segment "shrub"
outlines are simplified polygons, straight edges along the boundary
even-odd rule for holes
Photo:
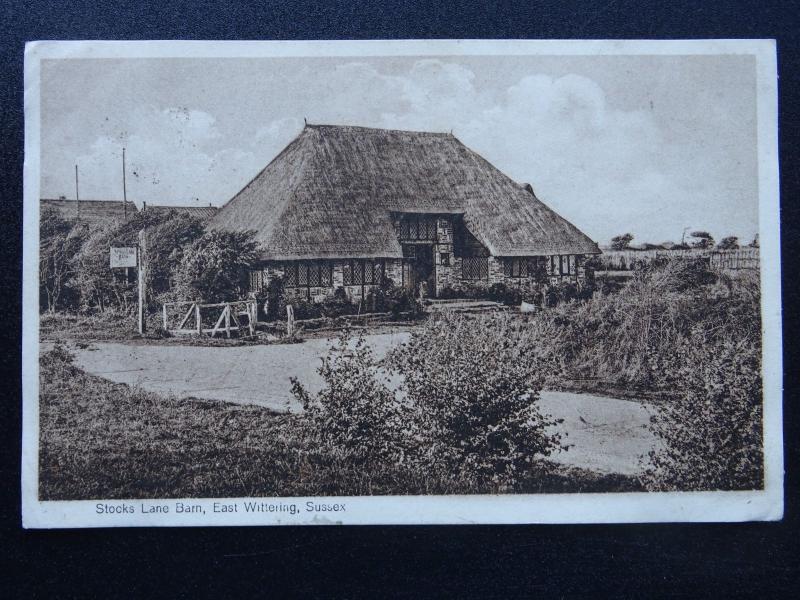
[[[292,377],[292,393],[303,405],[305,414],[300,426],[306,438],[305,448],[314,448],[313,452],[351,461],[354,465],[374,468],[381,464],[391,464],[403,461],[405,447],[409,440],[406,415],[408,408],[396,399],[385,378],[380,373],[372,351],[362,336],[354,340],[346,330],[324,359],[319,371],[326,386],[313,397],[296,379]]]
[[[420,437],[417,459],[424,468],[432,470],[442,469],[458,477],[470,479],[478,486],[492,485],[497,489],[513,486],[540,459],[561,448],[560,435],[548,429],[558,422],[541,413],[537,405],[548,362],[530,346],[523,348],[519,343],[519,330],[506,315],[483,316],[475,319],[444,312],[439,319],[426,321],[425,326],[414,332],[410,341],[391,352],[387,363],[403,376],[402,388],[411,404],[415,429]]]
[[[651,490],[747,490],[763,488],[762,411],[762,386],[760,345],[747,341],[719,340],[711,343],[698,331],[679,343],[674,355],[663,363],[663,384],[678,390],[675,398],[658,406],[651,418],[650,429],[660,442],[660,446],[649,454],[649,461],[642,482]]]
[[[334,318],[345,315],[354,314],[358,311],[358,306],[353,304],[347,295],[346,290],[341,287],[337,287],[332,295],[330,295],[323,300],[320,307],[320,314],[330,318]]]
[[[257,261],[258,245],[251,231],[236,232],[215,230],[205,234],[194,242],[185,251],[177,268],[175,286],[177,293],[184,298],[204,302],[218,302],[234,300],[245,294],[249,286],[248,281],[249,268]]]
[[[284,294],[284,282],[282,277],[274,277],[268,282],[266,293],[267,297],[266,306],[266,317],[268,321],[274,321],[283,318],[285,309]]]
[[[40,220],[39,267],[40,305],[46,308],[50,313],[61,308],[77,308],[79,295],[76,279],[79,269],[76,257],[87,236],[87,230],[81,225],[72,223],[62,218],[55,209],[49,208],[42,212]]]

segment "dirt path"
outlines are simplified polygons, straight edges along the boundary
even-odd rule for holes
[[[301,407],[290,394],[290,377],[296,377],[312,392],[320,389],[322,382],[316,371],[331,342],[326,339],[310,339],[301,344],[227,347],[154,346],[98,342],[84,349],[75,349],[77,365],[92,374],[162,394],[220,400],[229,402],[260,405],[276,411],[299,411]],[[638,402],[576,393],[544,391],[541,400],[543,411],[565,421],[558,429],[567,435],[564,441],[574,446],[552,458],[558,462],[608,473],[634,474],[639,471],[638,459],[653,447],[653,439],[644,427],[649,419],[648,407]],[[409,333],[399,332],[366,336],[379,359],[391,348],[409,338]]]

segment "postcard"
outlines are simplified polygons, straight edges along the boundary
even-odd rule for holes
[[[25,51],[25,103],[22,519],[27,528],[337,524],[593,523],[778,520],[783,512],[782,373],[776,50],[772,40],[614,41],[409,40],[405,41],[215,42],[31,41]]]

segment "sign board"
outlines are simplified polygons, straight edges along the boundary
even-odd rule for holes
[[[137,247],[110,247],[110,267],[114,268],[137,267]]]

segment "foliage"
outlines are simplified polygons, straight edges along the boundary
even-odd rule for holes
[[[717,245],[717,249],[724,250],[732,250],[740,248],[738,237],[734,236],[729,236],[722,239]]]
[[[662,385],[678,390],[675,398],[657,407],[651,418],[650,429],[661,443],[649,456],[649,462],[643,476],[644,483],[651,490],[747,490],[763,488],[762,411],[762,382],[759,344],[755,340],[709,339],[702,331],[695,331],[678,342],[673,356],[665,358],[661,371],[663,378]]]
[[[385,375],[381,375],[372,351],[362,337],[355,339],[345,330],[323,361],[319,371],[326,386],[313,397],[295,378],[292,378],[292,393],[302,404],[305,411],[304,430],[310,441],[306,445],[318,452],[343,458],[358,466],[373,466],[402,462],[409,437],[406,432],[408,407],[398,401],[389,387]]]
[[[618,292],[596,294],[582,302],[562,302],[530,319],[527,326],[553,349],[569,378],[598,378],[618,386],[652,388],[655,383],[656,357],[674,354],[678,341],[698,326],[712,337],[740,339],[760,335],[759,298],[756,280],[743,276],[734,281],[719,278],[708,270],[707,261],[666,260],[662,262],[655,262],[646,269],[637,272]]]
[[[549,429],[559,422],[541,413],[537,405],[548,362],[535,346],[519,344],[519,330],[508,315],[485,316],[474,319],[445,312],[438,319],[429,321],[412,335],[411,340],[390,354],[387,364],[403,377],[402,389],[410,403],[414,428],[419,439],[416,459],[426,469],[458,473],[459,477],[470,478],[478,485],[493,485],[500,489],[515,485],[537,461],[562,448],[559,434]]]
[[[40,222],[39,263],[40,304],[46,307],[49,313],[64,308],[73,308],[77,305],[78,295],[75,277],[79,270],[76,256],[88,234],[83,226],[74,224],[62,218],[56,209],[48,208],[42,211]]]
[[[695,231],[690,234],[690,236],[695,239],[691,243],[691,247],[696,248],[703,249],[714,248],[714,239],[712,235],[706,231]]]
[[[620,235],[616,236],[611,239],[611,250],[624,250],[629,248],[631,242],[634,238],[633,234],[629,233],[627,233]]]
[[[183,298],[209,303],[233,300],[244,295],[249,287],[248,280],[249,271],[258,258],[258,246],[252,231],[233,232],[215,230],[205,234],[194,242],[185,250],[175,276],[175,287],[177,294]]]
[[[185,248],[201,237],[204,232],[203,220],[191,215],[170,211],[165,220],[147,229],[147,257],[148,261],[147,286],[152,298],[170,291],[173,275],[182,261]]]
[[[274,277],[269,280],[266,292],[267,297],[266,306],[266,317],[268,321],[274,321],[283,317],[285,308],[284,297],[284,281],[282,277]]]
[[[320,305],[321,314],[326,317],[333,318],[340,316],[354,314],[358,313],[358,305],[353,303],[349,298],[344,288],[339,287],[334,290],[334,293],[326,297]]]
[[[136,277],[126,278],[124,269],[110,269],[109,258],[109,248],[113,246],[138,246],[139,231],[145,229],[149,232],[176,216],[175,212],[165,213],[150,211],[141,211],[132,214],[127,221],[116,222],[107,228],[94,230],[77,253],[76,260],[79,266],[76,278],[80,290],[81,304],[84,308],[97,307],[102,310],[113,308],[127,312],[132,309],[132,304],[136,291]],[[150,269],[160,272],[157,264],[151,261]],[[161,245],[155,240],[157,249]]]

